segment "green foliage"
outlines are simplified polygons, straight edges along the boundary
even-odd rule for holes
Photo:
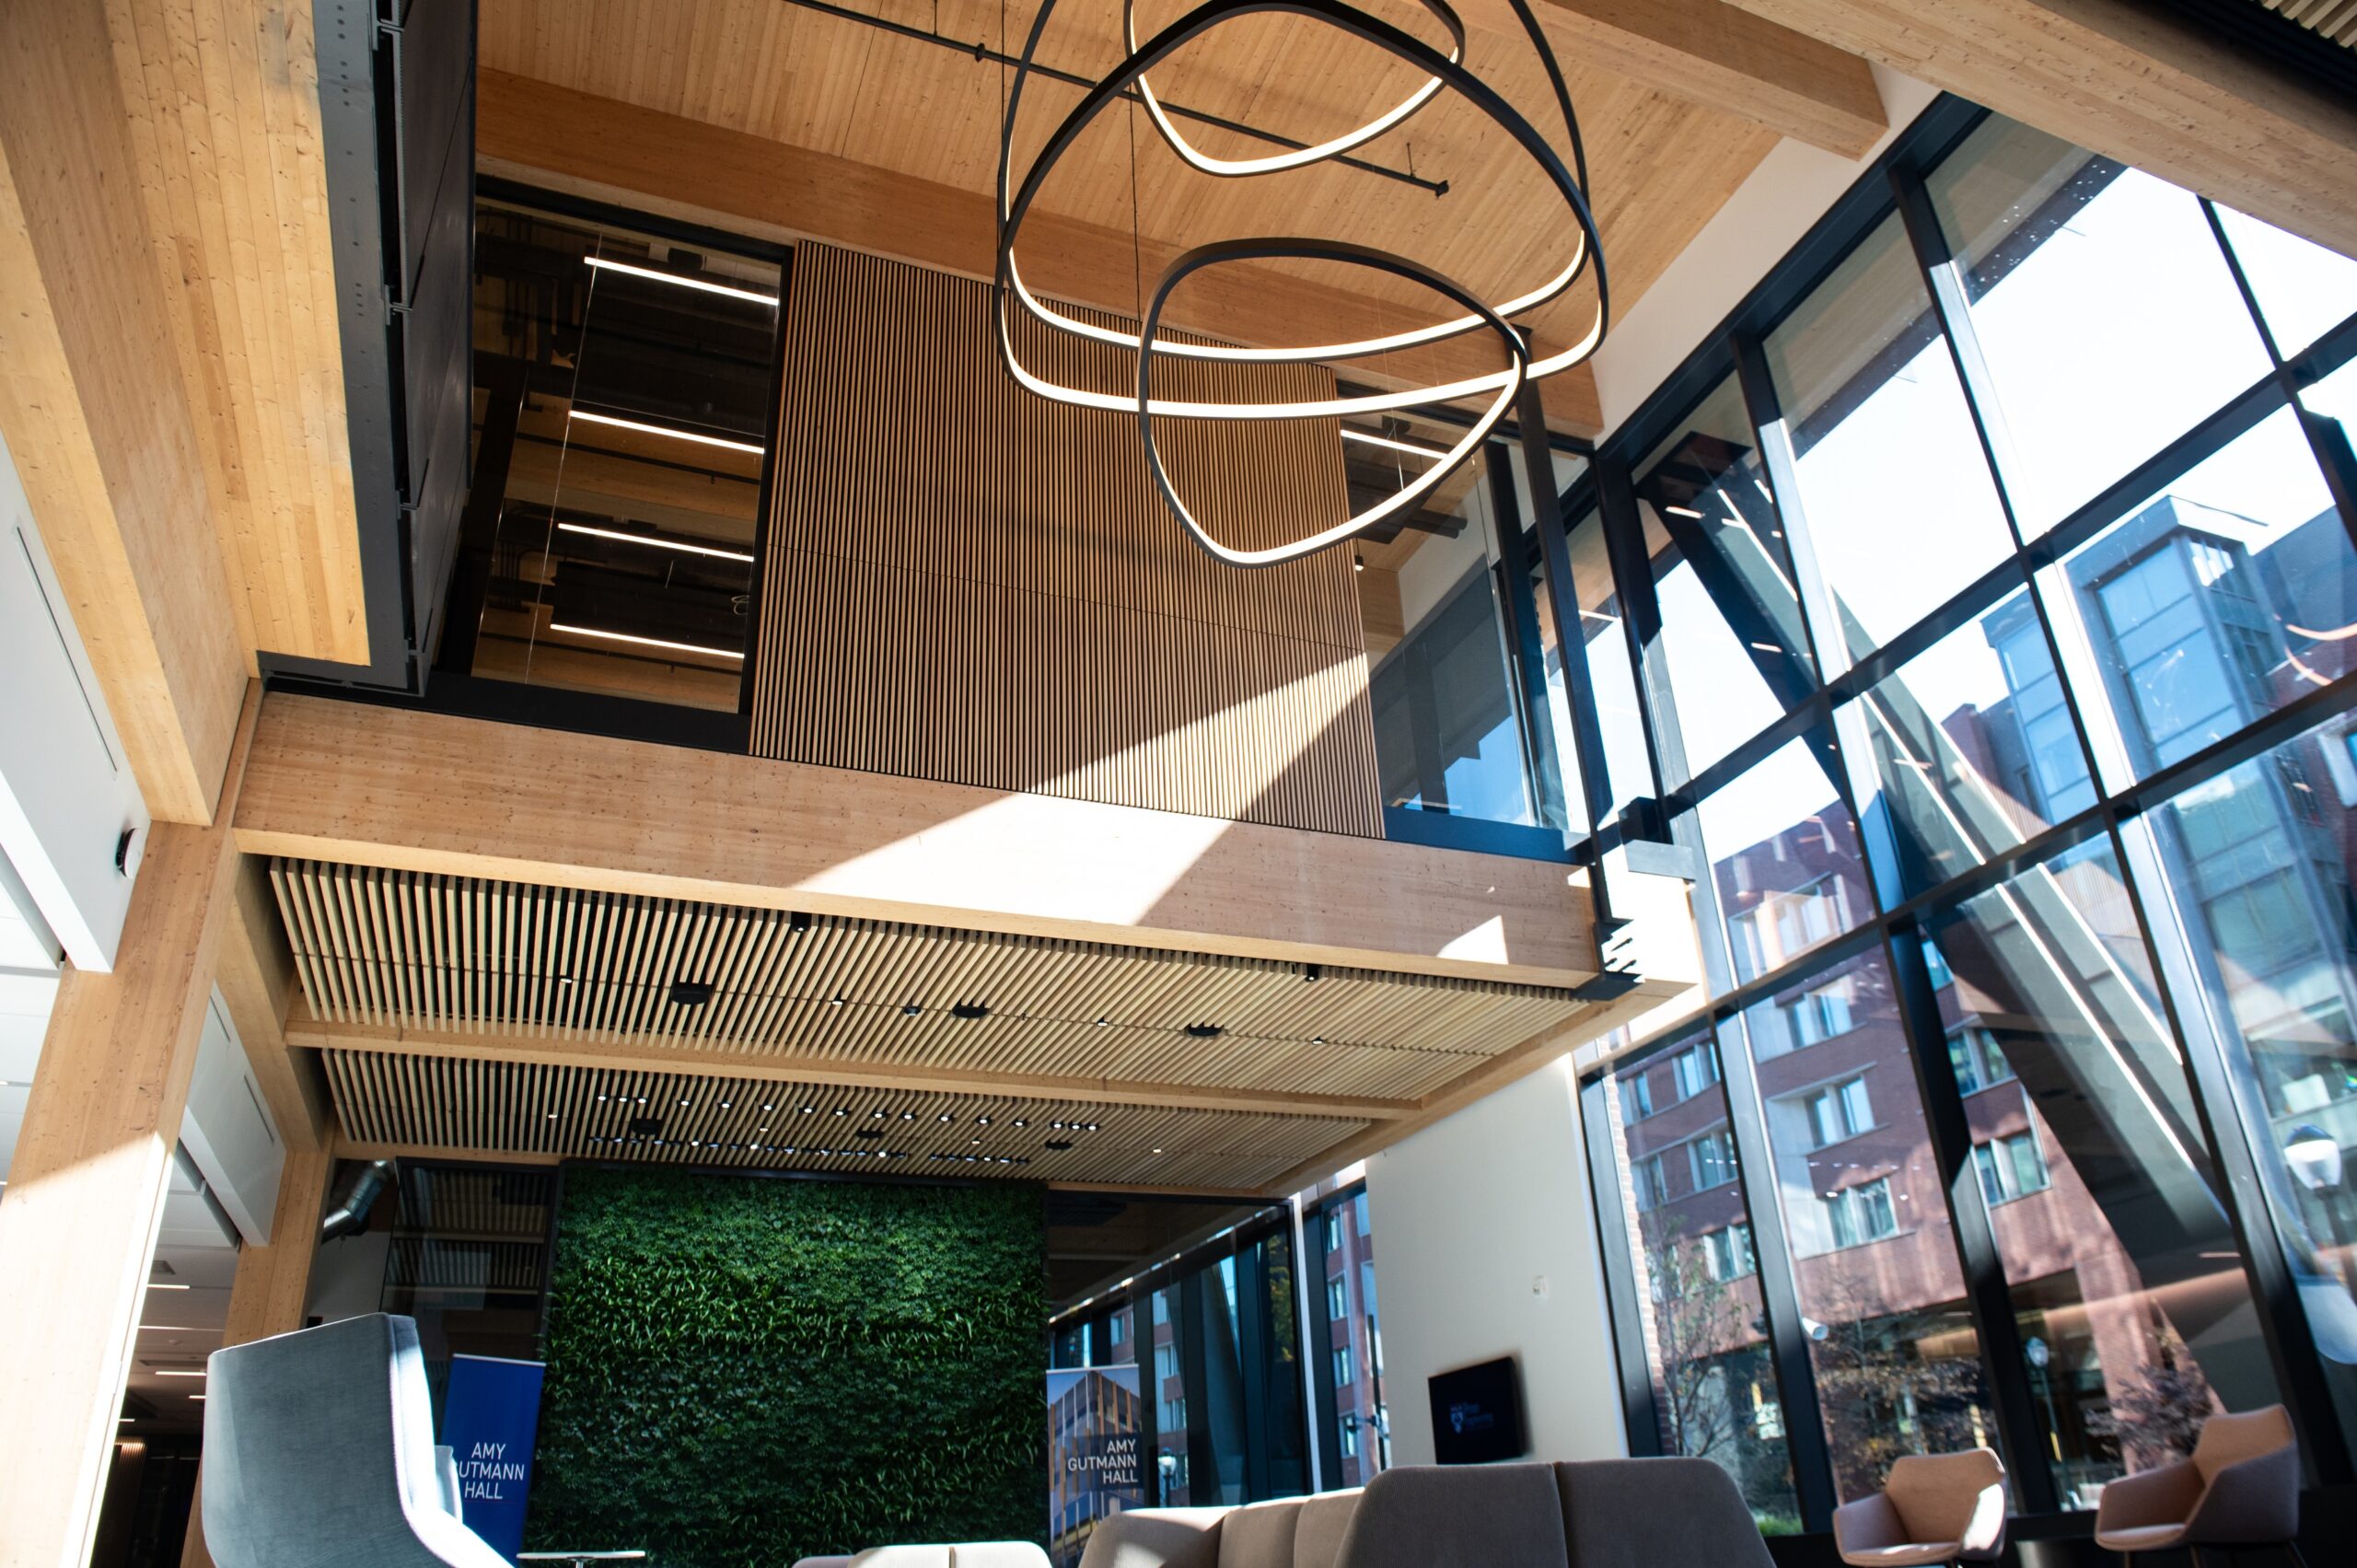
[[[569,1171],[552,1269],[546,1379],[527,1541],[530,1550],[644,1548],[655,1568],[783,1568],[799,1557],[896,1542],[1042,1539],[1046,1521],[1044,1215],[1040,1190],[1027,1184],[942,1188],[702,1176],[660,1171]]]

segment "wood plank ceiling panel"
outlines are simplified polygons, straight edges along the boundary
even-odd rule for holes
[[[484,0],[481,39],[482,65],[978,192],[993,189],[1005,70],[988,61],[770,0]],[[1523,153],[1478,111],[1445,93],[1361,156],[1448,185],[1445,195],[1333,164],[1253,180],[1216,180],[1190,171],[1148,126],[1109,112],[1077,141],[1041,193],[1044,211],[1117,230],[1190,243],[1247,235],[1307,233],[1402,251],[1499,300],[1550,275],[1562,258],[1563,226],[1531,219],[1550,205],[1543,180]],[[1776,143],[1772,130],[1660,92],[1567,51],[1558,51],[1588,137],[1592,191],[1620,311],[1636,300]],[[1334,135],[1407,95],[1417,80],[1403,64],[1306,18],[1259,15],[1228,22],[1167,63],[1154,79],[1167,99],[1306,141]],[[850,0],[853,6],[903,24],[1019,52],[1036,6],[956,0]],[[1120,0],[1062,0],[1039,57],[1058,68],[1095,75],[1120,59]],[[1550,133],[1543,73],[1526,42],[1479,29],[1469,37],[1466,63]],[[1399,306],[1394,331],[1434,308],[1419,285],[1355,270],[1301,263],[1292,271]],[[1079,98],[1078,88],[1039,79],[1028,88],[1016,145],[1026,157]],[[1593,304],[1584,288],[1530,319],[1542,342],[1567,343],[1585,331]],[[1369,0],[1376,13],[1443,48],[1446,40],[1423,7],[1396,0]],[[1269,145],[1202,125],[1189,136],[1214,157],[1266,153]],[[1141,30],[1167,25],[1181,6],[1140,6]],[[1392,374],[1417,375],[1417,366],[1386,363]]]
[[[789,307],[776,502],[767,546],[751,749],[771,758],[1371,837],[1383,831],[1366,666],[1350,563],[1341,551],[1251,572],[1223,565],[1187,540],[1147,479],[1134,422],[1028,395],[995,363],[986,285],[814,242],[799,249]],[[1349,507],[1334,421],[1167,422],[1160,433],[1171,478],[1214,536],[1247,549],[1305,536],[1342,518]],[[1161,388],[1175,396],[1260,402],[1331,394],[1331,374],[1302,366],[1225,367],[1166,361]],[[1028,331],[1017,340],[1029,363],[1066,384],[1109,390],[1123,377],[1120,354],[1065,335]]]
[[[658,1068],[666,1052],[810,1063],[889,1076],[902,1068],[1144,1086],[1180,1100],[1190,1089],[1413,1103],[1508,1049],[1571,1020],[1585,1007],[1567,991],[1458,979],[1302,965],[634,897],[278,859],[270,870],[311,1016],[329,1025],[603,1049],[624,1046]],[[702,1003],[674,998],[679,981],[711,987]]]
[[[883,1090],[443,1057],[391,1051],[331,1049],[321,1053],[347,1139],[354,1144],[535,1157],[619,1159],[688,1166],[825,1171],[851,1175],[984,1177],[1107,1185],[1252,1190],[1365,1128],[1342,1119]]]

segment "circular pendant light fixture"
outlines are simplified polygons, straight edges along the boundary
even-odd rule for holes
[[[1013,142],[1026,84],[1057,0],[1044,0],[1034,18],[1005,105],[997,181],[999,232],[993,295],[993,329],[1003,364],[1027,390],[1069,406],[1125,413],[1136,418],[1149,471],[1161,496],[1191,539],[1217,560],[1243,567],[1295,561],[1358,534],[1422,498],[1476,453],[1509,411],[1526,383],[1562,372],[1591,356],[1606,332],[1609,300],[1599,238],[1586,196],[1585,159],[1567,85],[1527,0],[1508,0],[1543,66],[1572,150],[1570,166],[1526,116],[1463,64],[1465,29],[1446,0],[1421,0],[1451,37],[1447,53],[1341,0],[1207,0],[1141,45],[1135,40],[1134,0],[1124,0],[1123,32],[1130,52],[1058,124],[1017,180]],[[1036,296],[1023,280],[1019,252],[1024,223],[1059,160],[1111,104],[1134,97],[1174,153],[1193,168],[1221,178],[1248,178],[1297,169],[1339,157],[1397,128],[1443,91],[1454,93],[1486,117],[1532,160],[1562,206],[1563,263],[1539,286],[1496,306],[1436,270],[1389,251],[1333,240],[1292,236],[1225,240],[1189,249],[1159,278],[1135,333],[1093,321]],[[1241,550],[1216,540],[1191,513],[1159,459],[1154,422],[1164,418],[1250,422],[1404,412],[1478,397],[1489,399],[1485,411],[1427,470],[1387,498],[1308,535],[1269,549]],[[1146,73],[1226,21],[1261,13],[1303,17],[1374,45],[1422,73],[1424,84],[1381,114],[1339,137],[1261,159],[1209,158],[1184,139],[1151,89]],[[1160,341],[1158,323],[1172,293],[1187,277],[1211,267],[1251,261],[1318,261],[1356,267],[1422,285],[1448,308],[1419,327],[1349,342],[1263,346]],[[1389,390],[1286,401],[1225,401],[1154,396],[1154,364],[1158,355],[1233,366],[1330,363],[1437,344],[1484,331],[1500,339],[1507,363],[1499,371]],[[1068,385],[1033,369],[1016,348],[1016,312],[1042,328],[1132,354],[1137,370],[1133,395]],[[1537,358],[1512,319],[1551,302],[1592,270],[1596,307],[1589,329],[1570,346]]]

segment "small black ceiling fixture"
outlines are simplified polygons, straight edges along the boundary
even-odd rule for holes
[[[865,1139],[881,1139],[885,1134],[884,1130],[879,1128],[863,1127],[854,1130],[853,1136]]]
[[[904,1005],[900,1011],[902,1016],[912,1017],[921,1015],[923,1009],[921,1005],[914,1002],[911,1002]]]
[[[1071,1149],[1073,1145],[1069,1140],[1047,1140],[1043,1145],[1048,1149],[1053,1151],[1065,1151]]]
[[[966,1003],[952,1006],[952,1015],[958,1019],[976,1020],[989,1017],[991,1010],[986,1004]]]
[[[713,994],[713,985],[707,981],[675,980],[670,988],[670,1000],[675,1005],[689,1006],[699,1006],[709,1003]]]
[[[1302,978],[1305,982],[1314,982],[1322,979],[1322,965],[1313,963],[1304,966]]]
[[[789,931],[793,933],[807,932],[811,924],[811,915],[807,912],[790,912],[789,921]]]
[[[633,1136],[646,1137],[660,1137],[664,1125],[662,1119],[655,1117],[639,1117],[630,1120],[628,1130]]]
[[[1224,1031],[1222,1026],[1200,1023],[1186,1026],[1184,1032],[1190,1037],[1201,1039],[1211,1039],[1219,1037]]]

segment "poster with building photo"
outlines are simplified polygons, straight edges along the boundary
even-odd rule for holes
[[[1144,1504],[1143,1435],[1139,1372],[1134,1363],[1116,1365],[1049,1371],[1047,1386],[1051,1473],[1049,1551],[1055,1568],[1076,1568],[1095,1523],[1109,1515]]]

